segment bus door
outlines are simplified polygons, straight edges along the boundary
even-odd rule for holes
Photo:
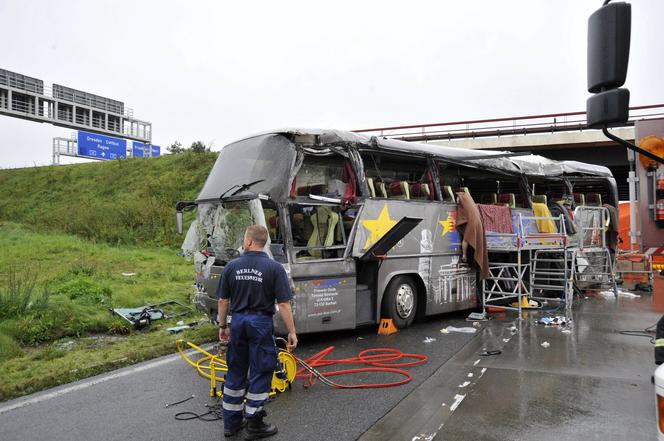
[[[347,237],[347,227],[352,225],[351,213],[344,212],[339,205],[327,204],[301,203],[290,203],[286,209],[289,220],[290,240],[289,252],[290,272],[294,287],[294,315],[298,332],[317,332],[330,330],[354,328],[356,324],[356,267],[354,259],[346,257]]]

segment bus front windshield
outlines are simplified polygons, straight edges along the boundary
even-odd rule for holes
[[[182,248],[185,252],[189,251],[190,253],[203,252],[211,256],[219,263],[227,262],[235,257],[239,256],[242,251],[244,232],[248,226],[256,224],[266,226],[265,212],[260,201],[256,199],[230,202],[226,202],[222,204],[199,204],[197,219],[192,223]],[[269,242],[266,246],[266,251],[269,250]]]
[[[204,201],[219,200],[220,197],[232,194],[233,190],[247,184],[255,183],[246,191],[257,194],[266,194],[275,199],[282,199],[287,197],[289,188],[288,181],[297,153],[291,142],[284,136],[272,134],[247,139],[226,146],[222,149],[216,162],[197,200]]]

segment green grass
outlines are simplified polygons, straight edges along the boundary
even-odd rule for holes
[[[193,265],[177,255],[175,249],[166,247],[147,248],[96,243],[68,234],[37,231],[20,224],[0,222],[0,392],[0,400],[5,400],[161,355],[173,352],[176,337],[168,334],[165,329],[181,318],[154,323],[144,331],[131,330],[126,322],[110,313],[109,307],[137,307],[166,300],[176,300],[186,305],[191,305]],[[213,340],[217,332],[210,324],[189,332],[187,337],[199,342]],[[183,318],[186,322],[203,319],[201,314],[194,312]],[[44,361],[48,361],[48,369],[44,369]],[[128,277],[122,273],[136,273]]]
[[[11,197],[0,197],[0,220],[25,224],[41,231],[57,231],[72,234],[96,242],[164,247],[178,247],[182,241],[175,231],[174,208],[176,201],[194,199],[199,192],[217,157],[216,152],[196,153],[189,151],[181,154],[152,158],[143,158],[97,163],[0,170],[0,194]]]

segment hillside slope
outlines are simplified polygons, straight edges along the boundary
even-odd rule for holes
[[[119,161],[8,170],[0,170],[0,220],[24,224],[31,228],[43,231],[55,231],[77,235],[88,240],[119,244],[178,247],[182,239],[175,231],[174,208],[176,201],[194,198],[201,188],[217,157],[217,153],[196,153],[190,151],[180,154],[147,159],[139,158]]]

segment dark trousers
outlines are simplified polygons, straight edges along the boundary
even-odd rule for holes
[[[230,342],[227,354],[228,369],[223,391],[223,411],[224,427],[228,429],[237,427],[241,424],[243,409],[245,418],[261,417],[267,415],[263,409],[264,402],[268,399],[274,370],[277,362],[277,355],[274,341],[272,316],[267,315],[235,313],[232,317]]]

